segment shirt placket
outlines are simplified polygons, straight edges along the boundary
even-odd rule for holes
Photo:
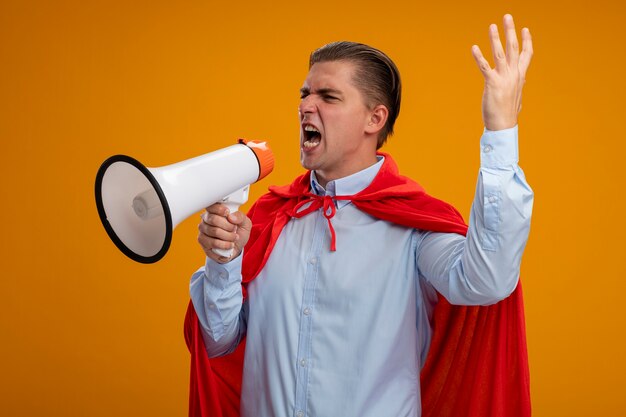
[[[315,293],[317,280],[319,275],[320,261],[320,256],[324,241],[325,235],[325,219],[320,211],[310,214],[315,216],[315,221],[313,239],[310,251],[308,255],[306,269],[301,307],[300,312],[299,336],[296,363],[296,391],[294,417],[305,417],[307,414],[307,398],[309,374],[311,367],[311,352],[313,336],[312,333],[312,323],[314,312]]]

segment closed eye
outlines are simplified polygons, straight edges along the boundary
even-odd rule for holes
[[[324,100],[328,102],[341,101],[342,95],[340,91],[334,89],[328,88],[324,88],[311,92],[310,88],[304,87],[300,89],[300,99],[303,100],[311,94],[316,94],[320,96]]]
[[[324,100],[328,102],[332,102],[341,101],[341,100],[343,96],[341,92],[341,91],[331,88],[322,88],[317,91],[317,92],[322,98]]]

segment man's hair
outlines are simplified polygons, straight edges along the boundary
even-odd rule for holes
[[[399,72],[396,66],[388,56],[379,50],[364,44],[345,41],[340,41],[327,44],[312,52],[309,61],[309,69],[316,63],[344,60],[356,64],[354,79],[356,86],[364,95],[368,107],[373,108],[377,105],[382,104],[388,109],[389,113],[386,123],[378,136],[377,149],[379,149],[393,133],[394,124],[399,114],[401,101],[401,81]]]

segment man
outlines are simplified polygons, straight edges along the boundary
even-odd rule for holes
[[[220,203],[207,208],[201,219],[198,240],[207,257],[206,265],[192,276],[190,291],[204,350],[210,358],[231,354],[245,337],[246,344],[241,395],[241,416],[256,416],[421,416],[420,370],[424,367],[429,347],[446,350],[432,332],[434,308],[446,301],[460,305],[491,305],[507,297],[517,288],[521,257],[529,231],[533,194],[517,164],[517,116],[521,106],[521,90],[533,50],[529,30],[522,30],[522,53],[518,49],[513,18],[505,15],[506,53],[501,45],[496,25],[489,28],[496,69],[491,69],[476,45],[471,50],[484,77],[483,118],[486,129],[481,140],[481,169],[467,233],[458,213],[447,204],[426,195],[418,185],[398,174],[390,155],[377,152],[390,134],[399,111],[401,87],[398,70],[386,54],[365,45],[343,42],[326,45],[311,54],[309,73],[301,89],[300,118],[301,164],[310,171],[288,187],[276,187],[258,201],[249,214],[231,213]],[[235,250],[231,258],[222,257],[211,251],[215,248]],[[247,296],[242,291],[242,267]],[[480,332],[484,323],[476,325],[474,332]]]

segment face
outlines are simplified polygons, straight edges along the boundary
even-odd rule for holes
[[[301,102],[299,108],[299,114],[301,127],[300,136],[300,145],[301,163],[306,169],[315,170],[318,178],[324,186],[329,181],[355,173],[375,163],[376,159],[376,134],[371,134],[371,121],[372,113],[366,104],[363,96],[354,84],[352,79],[354,64],[347,61],[332,61],[313,64],[301,90]]]

